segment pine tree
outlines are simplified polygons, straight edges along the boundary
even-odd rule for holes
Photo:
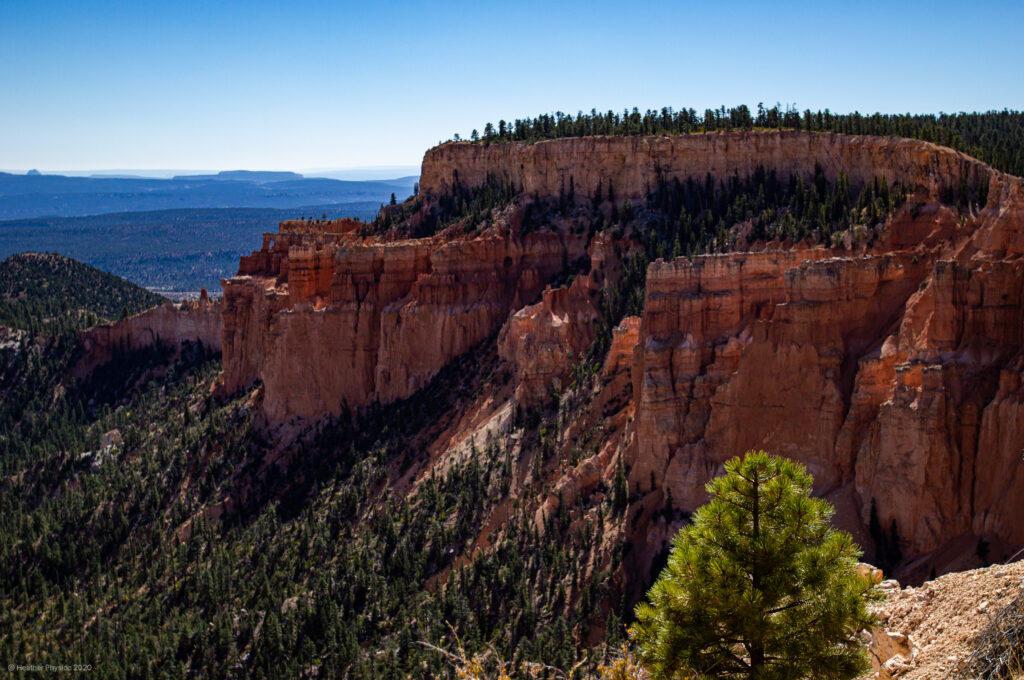
[[[860,553],[848,534],[830,529],[828,521],[834,510],[823,500],[810,498],[812,480],[802,465],[758,451],[726,462],[726,474],[706,485],[712,499],[695,514],[693,522],[675,537],[667,566],[649,592],[650,602],[637,606],[637,623],[632,631],[642,660],[655,679],[699,677],[793,680],[801,678],[838,679],[857,677],[868,668],[866,653],[857,633],[875,621],[865,608],[865,599],[872,596],[871,585],[853,569]]]
[[[621,454],[617,460],[616,471],[612,492],[612,506],[618,512],[624,511],[628,505],[629,497],[628,481]]]

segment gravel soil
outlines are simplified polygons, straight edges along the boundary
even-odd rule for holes
[[[900,588],[896,581],[885,581],[879,586],[887,595],[886,600],[873,606],[882,622],[882,629],[897,639],[907,636],[911,653],[907,663],[897,661],[866,677],[871,678],[899,677],[908,680],[945,678],[963,661],[969,657],[979,636],[1003,609],[1024,592],[1024,560],[1008,564],[947,574],[917,587]],[[877,659],[883,665],[887,659]]]

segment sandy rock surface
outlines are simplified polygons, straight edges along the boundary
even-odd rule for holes
[[[1009,564],[944,575],[919,587],[899,588],[895,581],[884,581],[879,585],[887,594],[886,600],[875,607],[883,626],[874,632],[870,648],[874,655],[873,664],[877,670],[864,678],[881,679],[897,677],[908,680],[943,679],[972,652],[974,641],[996,615],[1024,591],[1024,560]]]

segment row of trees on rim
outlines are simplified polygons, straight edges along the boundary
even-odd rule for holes
[[[795,104],[782,105],[778,103],[769,108],[759,103],[755,113],[745,104],[730,108],[705,109],[702,114],[693,108],[673,108],[649,109],[642,113],[635,107],[631,110],[599,112],[594,108],[588,113],[566,114],[561,111],[485,125],[482,133],[474,129],[469,140],[482,142],[507,141],[533,142],[548,139],[599,135],[631,136],[638,135],[684,134],[725,130],[747,130],[757,128],[836,132],[846,134],[892,136],[920,139],[963,151],[1003,171],[1024,177],[1024,112],[1007,110],[969,113],[909,114],[860,113],[838,114],[828,110],[799,110]]]

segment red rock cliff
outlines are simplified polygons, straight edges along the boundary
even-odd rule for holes
[[[883,527],[894,522],[907,554],[924,554],[965,533],[1024,544],[1024,525],[1009,518],[1024,516],[1024,430],[1020,426],[1024,266],[1018,255],[1021,230],[1021,180],[992,172],[988,204],[978,214],[959,216],[939,205],[934,194],[917,193],[919,216],[906,209],[896,216],[879,251],[839,258],[821,249],[724,255],[652,264],[648,271],[646,308],[634,361],[637,429],[630,480],[636,491],[669,490],[676,505],[692,510],[705,501],[703,483],[722,470],[723,461],[753,447],[794,457],[809,466],[819,493],[840,493],[852,484],[865,526],[874,503]],[[914,233],[915,248],[893,248],[909,239],[899,231]]]
[[[846,502],[843,523],[866,527],[873,504],[883,527],[896,526],[906,556],[926,554],[959,537],[986,536],[1024,545],[1024,433],[1021,342],[1024,337],[1024,183],[954,151],[918,141],[797,132],[760,131],[671,137],[562,139],[532,144],[445,144],[426,153],[420,187],[428,201],[459,184],[473,187],[491,174],[508,178],[528,196],[557,196],[572,181],[578,201],[611,184],[618,199],[642,199],[659,176],[745,175],[760,166],[810,175],[818,162],[832,178],[844,170],[854,185],[879,176],[908,185],[912,195],[872,249],[853,253],[819,248],[782,248],[652,263],[648,269],[644,314],[616,333],[603,385],[614,387],[598,410],[566,431],[590,432],[596,413],[614,413],[617,434],[593,462],[607,479],[620,453],[628,466],[630,487],[642,510],[633,537],[642,540],[661,503],[692,511],[704,501],[704,485],[730,457],[761,447],[802,461],[815,476],[817,492]],[[474,238],[449,234],[418,240],[383,242],[361,238],[351,224],[312,229],[305,223],[286,223],[224,283],[224,386],[232,391],[261,378],[265,386],[264,411],[271,421],[338,413],[341,409],[408,397],[448,362],[500,328],[499,353],[513,367],[516,400],[534,404],[567,384],[570,364],[590,345],[597,315],[593,294],[617,256],[605,233],[590,242],[591,273],[562,288],[540,292],[563,265],[588,251],[587,234],[561,228],[519,235],[507,213]],[[982,210],[961,214],[939,200],[944,188],[963,182],[990,187]],[[668,529],[647,532],[652,555]],[[572,483],[579,489],[596,483],[589,469]]]
[[[610,182],[617,200],[642,198],[658,177],[723,177],[736,173],[742,177],[753,173],[758,166],[775,169],[783,176],[791,174],[811,175],[817,162],[831,178],[844,169],[854,184],[883,176],[935,195],[946,184],[957,186],[962,175],[971,180],[990,174],[990,167],[957,151],[916,140],[790,131],[749,131],[649,137],[602,137],[566,138],[530,143],[448,143],[429,150],[424,157],[420,185],[425,195],[441,195],[450,189],[456,178],[464,187],[480,184],[491,174],[507,178],[529,195],[556,196],[567,190],[571,177],[578,201],[588,200],[600,183],[606,196]]]
[[[1024,544],[1024,527],[1012,518],[1024,517],[1024,421],[1021,417],[1024,326],[1023,183],[951,151],[923,143],[795,133],[752,133],[693,139],[568,140],[491,148],[455,144],[428,153],[424,185],[446,187],[447,163],[457,164],[460,182],[492,164],[529,190],[558,192],[563,170],[576,172],[576,187],[585,186],[591,171],[614,179],[617,192],[640,193],[673,148],[683,172],[727,173],[774,162],[794,171],[806,171],[819,159],[830,172],[895,177],[913,187],[912,204],[899,211],[874,249],[856,256],[823,249],[777,249],[654,263],[648,269],[645,310],[633,358],[634,435],[625,452],[633,492],[658,505],[669,498],[676,507],[691,511],[706,501],[704,483],[722,470],[724,460],[756,447],[797,458],[815,475],[817,493],[851,500],[857,517],[840,517],[842,524],[867,526],[873,505],[884,528],[894,523],[906,556],[926,555],[965,535]],[[514,314],[502,334],[501,352],[518,366],[518,397],[536,400],[548,394],[553,380],[566,378],[567,359],[586,345],[592,325],[589,302],[574,288],[545,292],[543,302]],[[938,198],[953,176],[989,182],[988,201],[980,211],[960,214]],[[725,148],[725,158],[678,155],[680,147]],[[639,172],[628,164],[629,148],[639,149]],[[663,535],[656,530],[648,539],[659,543]],[[779,148],[793,138],[796,150]],[[638,539],[649,531],[639,523]]]
[[[448,362],[498,330],[509,314],[536,298],[546,282],[563,267],[565,260],[578,258],[586,249],[585,237],[544,231],[517,237],[511,230],[492,229],[475,238],[433,238],[385,243],[361,238],[354,233],[298,233],[283,226],[281,234],[265,236],[263,249],[242,260],[240,275],[224,281],[224,388],[231,392],[259,378],[265,383],[264,412],[274,423],[293,417],[314,418],[377,402],[385,403],[410,396]]]
[[[117,350],[138,350],[157,344],[175,346],[185,341],[200,342],[213,351],[221,352],[222,328],[221,306],[219,301],[211,303],[207,298],[204,289],[201,299],[196,301],[185,301],[177,304],[169,302],[128,318],[84,330],[79,333],[79,340],[85,353],[69,374],[77,379],[87,374],[98,366],[111,360]]]

